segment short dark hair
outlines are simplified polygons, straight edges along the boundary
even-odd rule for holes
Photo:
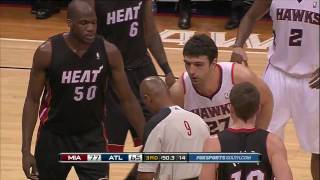
[[[230,100],[231,104],[235,111],[236,116],[240,118],[246,122],[249,118],[253,117],[254,114],[258,111],[260,103],[260,96],[259,92],[256,87],[252,84],[248,82],[245,82],[234,85],[230,93]]]
[[[183,55],[186,56],[197,57],[202,56],[204,55],[208,57],[210,63],[212,63],[213,59],[218,57],[218,49],[215,43],[208,35],[204,34],[197,34],[193,36],[186,42],[186,43],[183,50]]]

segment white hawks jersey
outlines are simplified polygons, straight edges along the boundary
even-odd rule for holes
[[[270,9],[270,15],[273,21],[274,44],[269,48],[269,61],[273,66],[294,76],[301,76],[310,75],[319,65],[319,27],[320,23],[319,8],[319,0],[273,0]]]
[[[210,135],[216,134],[221,131],[227,128],[230,124],[230,106],[231,106],[229,98],[229,94],[233,86],[233,70],[234,64],[229,62],[221,62],[217,64],[217,68],[221,68],[221,77],[218,90],[213,93],[211,97],[207,97],[200,94],[193,86],[189,76],[187,72],[184,72],[183,77],[184,86],[185,90],[184,101],[184,109],[185,109],[199,115],[199,116],[205,120],[210,129]]]
[[[185,110],[178,106],[171,106],[171,107],[162,109],[156,114],[146,123],[144,135],[144,152],[202,152],[202,148],[205,140],[209,137],[209,129],[205,122],[197,115]],[[201,169],[201,164],[197,163],[140,163],[138,169],[141,172],[156,172],[160,164],[158,175],[158,179],[163,180],[176,180],[193,178],[199,176]]]

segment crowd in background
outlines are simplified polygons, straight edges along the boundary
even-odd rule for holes
[[[37,19],[46,19],[55,14],[59,12],[61,7],[65,7],[70,0],[59,1],[47,0],[37,0],[33,3],[31,12],[34,14]],[[229,30],[234,29],[238,27],[243,16],[250,7],[254,0],[231,0],[231,4],[227,1],[225,2],[230,4],[229,19],[225,25],[225,29]],[[191,22],[192,10],[195,2],[191,2],[191,0],[180,0],[176,3],[176,7],[178,14],[179,18],[177,24],[180,29],[189,29],[191,26]],[[157,4],[158,4],[157,0],[153,0],[154,6],[153,4],[153,9],[156,14],[157,11]]]

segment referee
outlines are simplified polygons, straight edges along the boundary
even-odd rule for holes
[[[155,114],[147,123],[145,128],[143,141],[144,147],[144,152],[202,152],[202,148],[205,140],[209,135],[209,129],[205,122],[197,115],[187,111],[178,106],[173,103],[166,85],[159,77],[152,76],[143,80],[140,86],[140,93],[144,103],[149,110]],[[163,163],[162,164],[156,163],[140,163],[138,169],[139,173],[137,178],[142,180],[152,179],[158,176],[159,179],[172,179],[176,180],[181,179],[197,179],[200,173],[201,168],[201,164]]]

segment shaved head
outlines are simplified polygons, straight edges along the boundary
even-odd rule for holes
[[[69,3],[68,7],[67,18],[71,20],[74,20],[93,13],[95,14],[95,10],[93,8],[90,4],[83,0],[73,0]]]
[[[169,95],[168,87],[167,86],[163,80],[160,77],[156,76],[151,76],[146,78],[141,82],[140,87],[141,95],[143,95],[147,94],[150,96],[156,96]]]
[[[69,33],[72,38],[76,39],[78,43],[90,44],[91,43],[95,40],[96,36],[97,24],[97,18],[96,16],[95,9],[85,1],[83,0],[74,0],[69,3],[68,8],[67,21],[68,25],[70,28],[70,33]]]
[[[152,112],[158,112],[161,108],[165,107],[169,107],[175,104],[172,102],[168,88],[164,81],[159,77],[157,76],[151,76],[146,78],[141,82],[140,87],[140,94],[143,101],[147,108]]]

